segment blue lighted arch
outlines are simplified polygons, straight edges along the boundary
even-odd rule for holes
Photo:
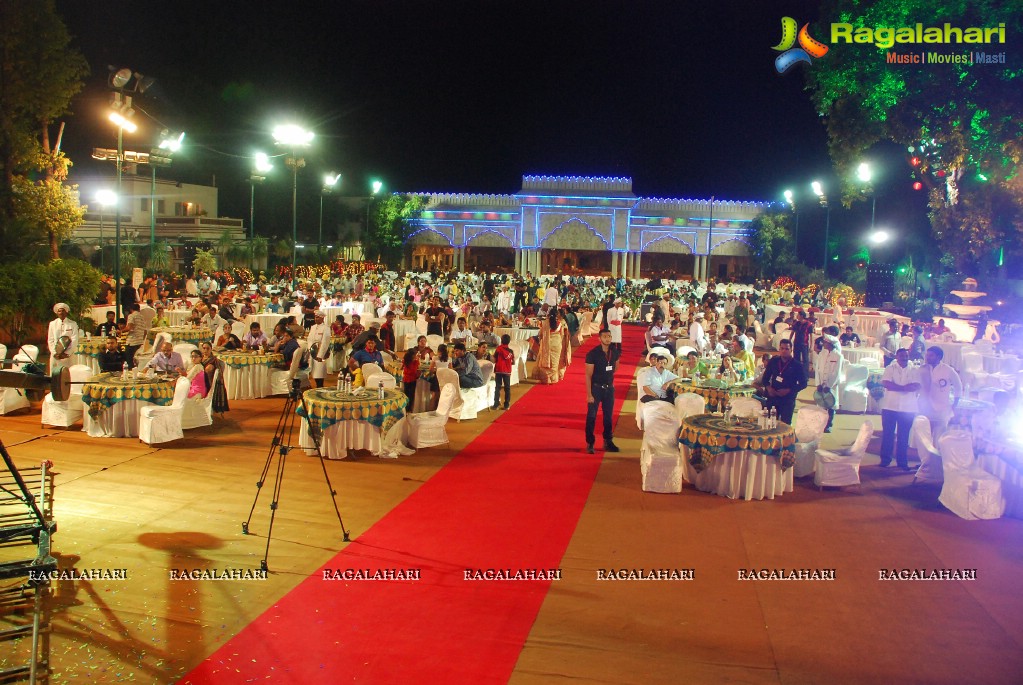
[[[654,243],[663,240],[674,240],[690,249],[690,253],[695,254],[694,246],[677,236],[668,234],[661,234],[642,244],[641,251],[645,250]]]
[[[425,231],[431,231],[438,234],[446,240],[451,247],[455,247],[452,238],[440,231],[435,228],[429,226],[425,226],[412,233],[408,236],[408,240],[410,240],[417,235]]]
[[[572,222],[577,222],[583,225],[598,237],[608,249],[611,249],[611,244],[592,226],[578,217],[573,216],[573,217],[563,222],[540,238],[538,242],[538,247],[542,247],[544,242],[552,235]]]
[[[474,239],[480,236],[488,233],[492,233],[497,235],[508,242],[508,246],[515,249],[515,241],[511,238],[510,238],[499,230],[492,228],[484,228],[466,239],[462,247],[466,247],[470,246],[470,242]]]

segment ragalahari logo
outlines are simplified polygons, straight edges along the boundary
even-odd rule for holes
[[[819,58],[824,56],[829,50],[828,46],[812,38],[808,32],[808,24],[804,24],[797,34],[797,23],[793,17],[782,17],[782,38],[779,44],[771,48],[777,51],[783,51],[775,60],[776,71],[781,75],[794,65],[800,62],[812,63],[812,58]],[[799,47],[793,47],[798,40]]]

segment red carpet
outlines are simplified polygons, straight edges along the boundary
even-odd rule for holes
[[[331,570],[421,569],[420,580],[323,580],[321,572],[307,579],[180,681],[188,684],[365,682],[370,683],[506,683],[552,580],[465,580],[466,570],[504,570],[557,569],[572,536],[600,464],[600,455],[585,455],[583,427],[585,415],[584,353],[598,343],[594,335],[578,351],[563,383],[532,388],[427,483],[324,566]],[[616,416],[631,383],[642,344],[642,328],[629,328],[624,329],[625,356],[616,375]]]

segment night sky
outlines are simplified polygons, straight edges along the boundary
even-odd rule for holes
[[[250,157],[255,150],[275,153],[270,132],[275,124],[293,120],[315,131],[317,137],[306,155],[308,166],[299,174],[300,230],[314,231],[322,174],[331,170],[343,173],[342,194],[364,196],[370,178],[384,179],[388,191],[515,193],[524,174],[631,176],[637,196],[779,201],[785,186],[804,194],[801,234],[824,222],[823,211],[815,212],[808,182],[817,177],[834,188],[824,126],[803,89],[802,65],[780,76],[773,69],[782,15],[801,22],[818,20],[816,3],[565,2],[360,1],[270,3],[206,2],[139,3],[116,0],[100,3],[59,0],[56,6],[93,70],[86,88],[74,104],[64,142],[79,178],[112,171],[88,158],[92,147],[114,147],[114,129],[105,119],[107,65],[128,66],[159,81],[135,102],[170,130],[187,130],[186,147],[159,176],[219,186],[221,216],[248,217]],[[926,234],[925,198],[907,192],[909,171],[895,150],[887,148],[876,156],[886,168],[878,182],[878,221],[896,221]],[[279,163],[274,177],[258,192],[257,212],[268,218],[258,232],[290,234],[290,182]],[[832,210],[832,231],[858,231],[869,219],[869,207],[864,202],[850,210]],[[139,113],[140,129],[125,148],[148,149],[160,129]]]

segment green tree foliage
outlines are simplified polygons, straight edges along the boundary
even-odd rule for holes
[[[52,260],[58,258],[60,245],[81,222],[82,215],[73,191],[64,187],[68,163],[56,145],[51,145],[49,128],[56,119],[66,113],[72,98],[79,92],[88,67],[84,58],[70,47],[70,36],[56,12],[53,0],[3,0],[0,6],[0,149],[0,244],[46,240]]]
[[[747,227],[746,238],[749,245],[751,254],[755,257],[760,277],[774,277],[788,271],[794,262],[794,243],[790,227],[792,218],[790,212],[776,209],[769,209],[756,216]]]
[[[193,265],[193,273],[197,273],[201,271],[208,273],[217,270],[217,262],[215,254],[212,250],[196,249]]]
[[[395,267],[401,262],[408,239],[418,225],[420,216],[426,201],[422,196],[393,194],[382,198],[375,199],[371,211],[371,219],[367,234],[364,238],[364,252],[368,259],[378,259],[389,266]]]
[[[958,273],[974,276],[981,276],[992,273],[997,265],[996,259],[1000,249],[1004,247],[1006,257],[1018,259],[1023,256],[1023,200],[1015,191],[1020,187],[1020,176],[1005,184],[980,184],[961,194],[961,201],[953,206],[945,206],[938,197],[932,197],[931,223],[934,235],[942,251],[950,257],[950,266]]]
[[[152,252],[148,257],[146,265],[147,270],[150,274],[161,273],[166,273],[170,271],[171,262],[170,261],[170,244],[166,241],[160,241],[155,244]]]
[[[72,259],[57,259],[46,264],[22,262],[17,262],[0,265],[0,325],[17,344],[22,343],[27,322],[35,321],[42,322],[52,318],[52,307],[57,302],[66,302],[69,306],[72,318],[80,321],[82,312],[91,306],[99,289],[100,273],[83,261]]]

